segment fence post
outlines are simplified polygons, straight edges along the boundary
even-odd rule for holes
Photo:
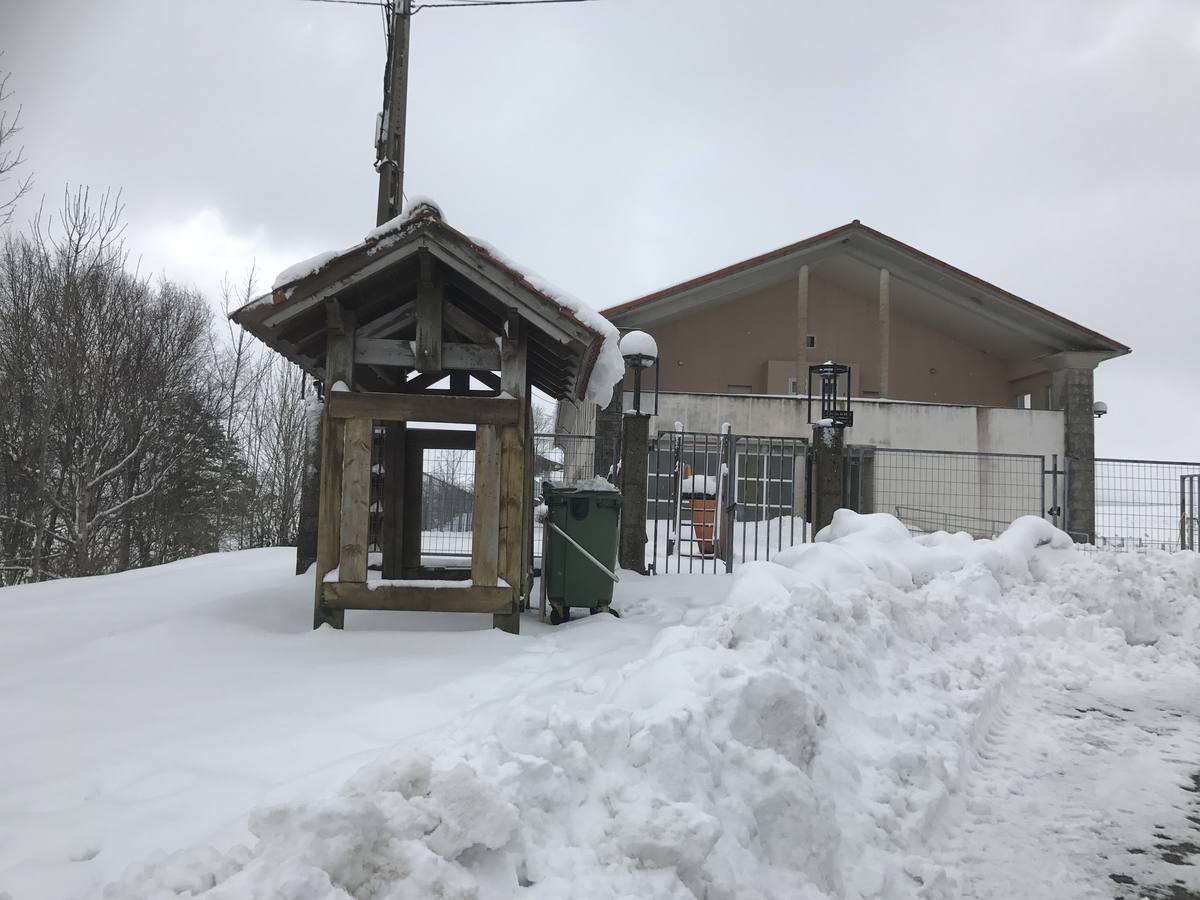
[[[1059,473],[1058,458],[1058,454],[1051,454],[1052,465],[1051,473],[1051,506],[1049,510],[1053,523],[1056,528],[1060,527],[1061,510],[1059,504],[1059,486],[1058,479]]]
[[[643,574],[646,570],[645,560],[647,500],[647,481],[649,442],[649,415],[632,413],[625,415],[622,422],[622,460],[620,470],[620,487],[623,499],[619,544],[619,562],[621,567]]]
[[[813,457],[812,517],[811,524],[813,536],[832,522],[835,511],[843,505],[845,458],[845,428],[834,425],[813,424]]]
[[[736,471],[736,438],[732,435],[730,426],[726,423],[723,427],[726,442],[724,463],[726,468],[726,508],[716,513],[724,517],[723,531],[724,535],[724,560],[727,575],[733,571],[733,545],[736,522],[737,492]]]

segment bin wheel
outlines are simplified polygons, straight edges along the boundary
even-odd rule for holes
[[[559,611],[556,607],[552,607],[550,611],[550,624],[556,626],[561,624],[563,620]]]

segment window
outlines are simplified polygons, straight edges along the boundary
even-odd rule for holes
[[[1015,401],[1016,408],[1021,409],[1032,409],[1032,394],[1027,392],[1026,393],[1017,394]]]
[[[806,336],[806,347],[809,349],[815,349],[817,345],[816,342],[816,336],[811,334]]]
[[[795,376],[789,376],[787,380],[787,393],[792,394],[798,394],[797,379]]]
[[[735,384],[729,384],[726,391],[730,394],[748,394],[752,393],[752,385]]]

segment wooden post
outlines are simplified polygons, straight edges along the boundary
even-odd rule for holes
[[[339,582],[365,583],[367,579],[367,551],[370,493],[370,472],[373,431],[373,420],[364,418],[347,420],[343,460],[341,501]]]
[[[403,484],[404,504],[402,509],[401,538],[401,570],[403,578],[418,578],[422,563],[421,549],[423,490],[423,447],[416,441],[406,441],[403,471]]]
[[[496,426],[481,425],[476,428],[473,528],[471,573],[474,584],[484,586],[495,586],[500,573],[500,561],[499,557],[501,464],[501,442],[499,430]]]
[[[314,592],[314,629],[326,624],[339,629],[344,626],[344,610],[327,607],[324,602],[325,576],[339,565],[341,537],[341,504],[342,470],[346,422],[331,416],[329,398],[335,383],[340,382],[352,388],[354,347],[354,315],[341,309],[340,304],[333,302],[327,308],[328,333],[327,338],[325,377],[326,402],[322,420],[322,440],[318,522],[318,537]]]
[[[512,613],[494,614],[494,627],[515,634],[519,633],[520,609],[523,602],[525,547],[523,529],[525,518],[525,507],[530,505],[530,485],[525,463],[529,421],[527,366],[528,339],[524,322],[514,316],[508,322],[508,339],[502,345],[501,390],[522,402],[522,414],[517,424],[502,427],[501,434],[500,545],[500,575],[512,588],[514,603]]]
[[[415,347],[416,367],[420,373],[440,373],[443,369],[443,286],[433,271],[433,260],[427,250],[420,253],[420,278],[416,300],[417,328]]]
[[[382,521],[382,576],[386,579],[402,579],[402,566],[405,452],[407,429],[405,422],[388,422],[385,426],[383,462]]]

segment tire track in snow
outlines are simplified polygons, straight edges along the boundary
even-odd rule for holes
[[[1079,900],[1146,897],[1191,900],[1200,896],[1200,847],[1200,808],[1191,778],[1200,764],[1200,709],[1185,685],[1104,684],[1087,691],[1071,691],[1018,679],[988,714],[961,775],[958,790],[947,806],[931,841],[930,859],[941,869],[941,876],[928,882],[920,894],[932,900],[1008,900],[1013,897]]]

